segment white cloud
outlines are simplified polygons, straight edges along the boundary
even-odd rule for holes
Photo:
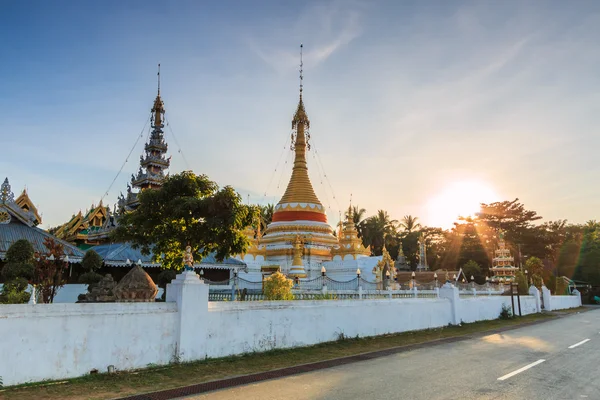
[[[304,64],[308,67],[314,67],[328,59],[332,54],[358,37],[362,34],[361,19],[363,6],[359,3],[352,1],[329,1],[308,6],[291,25],[281,20],[276,20],[264,27],[262,32],[254,32],[247,35],[246,40],[251,50],[267,64],[280,74],[284,74],[297,68],[299,61],[299,55],[298,50],[289,44],[295,40],[297,44],[305,43],[303,56]]]

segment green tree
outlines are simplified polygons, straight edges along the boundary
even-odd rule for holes
[[[392,239],[396,232],[396,226],[397,222],[396,220],[392,220],[387,212],[383,210],[378,210],[377,214],[365,220],[363,234],[363,242],[365,246],[371,246],[372,253],[375,255],[381,255],[382,253],[383,247],[387,240]]]
[[[521,264],[520,254],[527,254],[541,258],[545,258],[547,252],[546,243],[542,240],[543,236],[540,231],[540,227],[534,225],[533,223],[543,218],[532,210],[527,210],[518,198],[512,201],[505,201],[488,204],[482,204],[480,212],[476,217],[482,226],[490,229],[495,232],[504,232],[506,241],[512,245],[513,254],[517,265]],[[518,252],[519,244],[521,252]]]
[[[400,225],[404,230],[405,232],[410,233],[414,231],[419,229],[421,226],[418,222],[417,224],[418,217],[414,217],[410,215],[405,215],[407,216],[404,216],[400,224]]]
[[[536,275],[542,278],[547,281],[550,275],[545,269],[543,261],[536,257],[530,257],[525,264],[525,268],[530,276]]]
[[[244,252],[249,244],[243,232],[244,228],[250,225],[258,216],[258,207],[244,205],[239,194],[230,186],[219,188],[217,184],[204,175],[195,175],[191,170],[167,177],[160,189],[143,191],[138,195],[139,205],[135,210],[123,216],[118,227],[113,234],[113,239],[119,241],[130,241],[135,248],[140,248],[143,254],[154,253],[154,262],[161,262],[164,268],[180,269],[183,264],[183,254],[185,247],[189,245],[196,261],[213,252],[219,261],[231,255]]]
[[[263,234],[267,227],[272,221],[274,210],[274,205],[270,203],[266,205],[258,205],[259,213],[259,217],[260,229]],[[254,227],[258,229],[258,226]]]
[[[482,274],[481,266],[474,260],[470,260],[464,264],[462,268],[464,275],[470,280],[473,276],[477,283],[481,284],[485,282],[485,275]]]
[[[366,213],[366,209],[357,206],[353,206],[348,209],[345,214],[346,218],[351,219],[356,227],[358,233],[358,237],[363,238],[363,233],[365,221],[364,221]]]
[[[34,277],[34,249],[30,242],[24,239],[20,239],[13,243],[7,251],[6,258],[6,263],[2,269],[1,273],[5,282],[0,297],[0,303],[8,304],[25,303],[29,302],[30,294],[26,292],[28,281]]]
[[[527,281],[527,277],[521,271],[517,271],[515,275],[515,281],[518,285],[518,293],[521,295],[527,295],[529,292],[529,285]]]
[[[584,234],[579,257],[573,279],[587,282],[593,285],[600,285],[600,228],[595,221],[589,221],[584,228]]]
[[[92,249],[89,249],[85,254],[83,258],[81,266],[85,272],[79,277],[79,283],[86,284],[88,285],[88,292],[91,292],[95,285],[97,285],[102,279],[102,275],[97,272],[101,267],[103,263],[102,259],[98,253]]]
[[[452,270],[456,270],[461,266],[472,260],[482,267],[482,275],[486,275],[490,265],[491,252],[485,245],[485,237],[487,234],[483,225],[476,219],[468,217],[454,224],[454,228],[447,235],[447,249],[441,264],[443,269]]]

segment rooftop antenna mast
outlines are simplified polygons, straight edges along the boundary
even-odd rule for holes
[[[158,93],[160,96],[160,64],[159,62],[158,67],[157,77],[158,83]]]
[[[303,45],[301,42],[300,49],[300,71],[299,69],[300,75],[299,74],[300,81],[299,89],[300,91],[300,98],[302,98],[303,88]]]

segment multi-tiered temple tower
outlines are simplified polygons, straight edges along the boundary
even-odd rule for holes
[[[503,232],[500,232],[499,237],[499,247],[495,252],[495,256],[492,260],[492,266],[491,270],[493,274],[492,282],[498,282],[502,281],[506,282],[510,282],[514,281],[518,268],[514,266],[514,257],[512,256],[510,251],[506,246]]]
[[[170,159],[165,156],[168,146],[164,138],[164,117],[165,111],[164,104],[160,95],[160,72],[159,70],[158,92],[151,111],[151,124],[152,130],[149,141],[145,145],[145,154],[140,157],[140,166],[136,175],[131,175],[131,186],[128,185],[127,196],[121,195],[118,201],[118,206],[121,211],[130,211],[136,208],[139,203],[137,197],[138,193],[131,188],[140,190],[159,188],[162,184],[166,177],[165,171],[170,167]]]

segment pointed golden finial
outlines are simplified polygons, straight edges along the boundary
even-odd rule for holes
[[[301,124],[304,124],[308,128],[310,124],[303,104],[303,43],[300,46],[300,67],[299,71],[300,75],[299,94],[299,101],[298,106],[296,112],[292,121],[292,128],[295,129]]]
[[[300,77],[300,84],[299,88],[300,96],[300,100],[302,100],[303,84],[303,45],[301,42],[300,49]]]
[[[159,62],[158,67],[157,77],[158,85],[158,96],[160,96],[160,64]]]
[[[151,111],[153,115],[153,124],[158,127],[162,126],[162,121],[165,110],[164,109],[164,104],[160,96],[160,64],[158,64],[157,80],[158,84],[157,96],[154,102],[153,107]]]

